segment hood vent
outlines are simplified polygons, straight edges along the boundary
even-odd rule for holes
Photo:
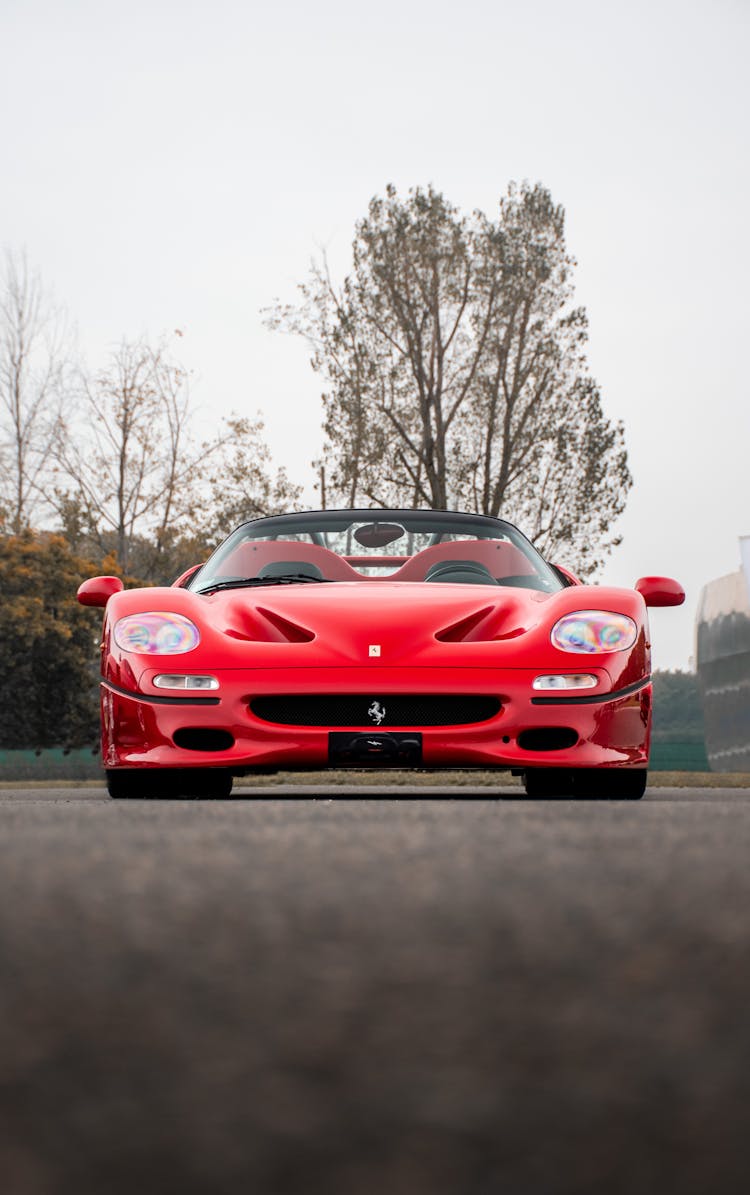
[[[434,637],[441,642],[465,642],[475,640],[481,640],[487,637],[480,631],[483,625],[494,611],[494,607],[484,607],[467,617],[436,632]]]
[[[511,639],[524,633],[527,627],[519,624],[519,612],[515,604],[509,607],[488,606],[474,612],[470,615],[435,632],[435,639],[440,642],[490,642]]]
[[[228,612],[233,625],[224,628],[224,633],[230,637],[244,641],[251,642],[303,643],[312,642],[316,637],[314,632],[295,622],[290,621],[276,612],[259,606],[254,608],[240,607],[235,606]]]
[[[283,617],[279,614],[258,606],[258,614],[268,623],[269,633],[268,638],[275,641],[295,643],[310,642],[315,639],[315,634],[308,629]]]

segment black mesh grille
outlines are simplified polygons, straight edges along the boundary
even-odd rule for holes
[[[249,704],[254,715],[265,721],[282,725],[380,728],[452,725],[477,723],[489,720],[499,712],[501,704],[497,698],[490,696],[436,695],[342,695],[292,695],[255,697]]]

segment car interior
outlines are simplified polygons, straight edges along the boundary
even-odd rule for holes
[[[516,546],[506,541],[488,540],[455,540],[429,546],[413,556],[342,556],[317,544],[282,540],[246,542],[238,546],[222,563],[220,577],[247,577],[270,578],[294,575],[325,581],[360,581],[364,579],[377,581],[508,585],[527,588],[546,588],[536,573],[532,564]],[[383,573],[372,572],[381,568]]]

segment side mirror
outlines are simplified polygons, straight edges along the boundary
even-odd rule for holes
[[[639,579],[635,585],[636,591],[640,593],[648,607],[678,606],[685,602],[685,592],[681,585],[675,580],[671,578],[658,576],[647,576]]]
[[[89,579],[82,583],[77,592],[77,599],[80,604],[91,607],[105,607],[110,597],[124,589],[124,585],[120,578],[112,576],[102,576]]]

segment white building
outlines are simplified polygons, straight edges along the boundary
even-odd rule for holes
[[[704,705],[707,754],[713,771],[750,771],[750,536],[740,538],[741,568],[736,572],[709,582],[701,591],[696,622],[696,667]]]

